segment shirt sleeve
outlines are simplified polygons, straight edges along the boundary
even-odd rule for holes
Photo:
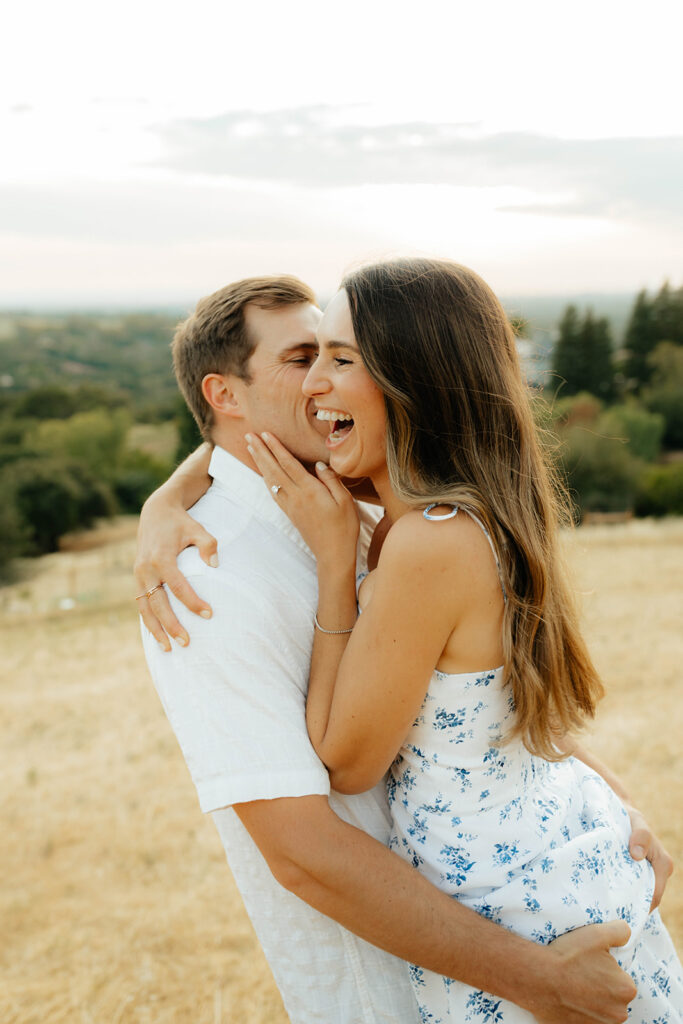
[[[203,576],[189,578],[194,589],[213,606],[214,616],[208,621],[194,615],[189,623],[187,610],[168,594],[177,616],[186,623],[192,640],[186,649],[175,646],[171,653],[163,653],[143,625],[143,642],[152,677],[197,789],[201,808],[205,813],[245,801],[330,793],[329,775],[310,744],[305,721],[305,701],[312,640],[312,621],[305,603],[275,589],[252,592],[244,580],[230,579],[222,572],[220,583]]]

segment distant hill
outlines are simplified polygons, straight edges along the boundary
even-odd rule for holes
[[[521,316],[528,320],[532,329],[547,330],[554,330],[567,306],[572,304],[581,310],[591,309],[597,317],[606,317],[610,322],[615,343],[620,345],[635,299],[635,293],[598,293],[564,294],[545,296],[503,296],[500,301],[511,316]]]
[[[18,392],[48,384],[70,385],[95,384],[126,392],[136,405],[165,404],[175,396],[177,390],[171,366],[170,341],[180,316],[168,313],[26,313],[0,313],[0,387],[5,393]]]
[[[149,311],[76,311],[72,312],[0,311],[0,392],[15,393],[46,384],[72,385],[95,384],[127,392],[135,405],[167,404],[178,393],[172,373],[169,344],[176,324],[188,311],[180,307]],[[621,341],[634,299],[632,293],[502,297],[503,305],[511,317],[523,317],[527,322],[527,339],[520,341],[520,351],[529,378],[539,382],[545,375],[557,325],[567,305],[573,303],[582,310],[590,307],[595,314],[609,318],[616,345]]]

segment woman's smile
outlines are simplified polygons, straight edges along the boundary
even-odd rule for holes
[[[329,434],[326,440],[327,448],[337,448],[349,437],[354,427],[354,420],[350,413],[337,410],[326,409],[318,407],[316,415],[318,420],[329,421],[331,425]]]

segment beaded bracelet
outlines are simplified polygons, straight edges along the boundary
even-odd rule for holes
[[[321,633],[329,635],[335,635],[351,633],[354,627],[349,628],[349,629],[331,630],[324,629],[320,624],[317,617],[317,612],[314,618],[315,626]]]

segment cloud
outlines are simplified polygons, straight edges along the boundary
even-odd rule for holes
[[[507,208],[520,212],[594,216],[620,220],[660,220],[683,214],[683,136],[655,138],[565,139],[519,131],[484,135],[468,124],[410,122],[375,125],[352,123],[353,116],[331,107],[314,106],[281,111],[261,112],[241,111],[208,118],[179,119],[153,127],[165,150],[163,165],[176,171],[324,188],[373,184],[442,184],[479,187],[516,186],[539,195],[538,202]]]
[[[238,246],[244,243],[268,245],[287,238],[292,244],[305,240],[322,243],[333,235],[345,242],[360,244],[368,240],[362,224],[340,225],[325,196],[320,194],[317,202],[311,200],[310,194],[300,189],[250,188],[238,182],[189,182],[177,181],[96,182],[47,184],[37,183],[0,183],[0,219],[3,234],[41,239],[59,238],[82,242],[122,245],[149,243],[170,245],[224,241]]]

